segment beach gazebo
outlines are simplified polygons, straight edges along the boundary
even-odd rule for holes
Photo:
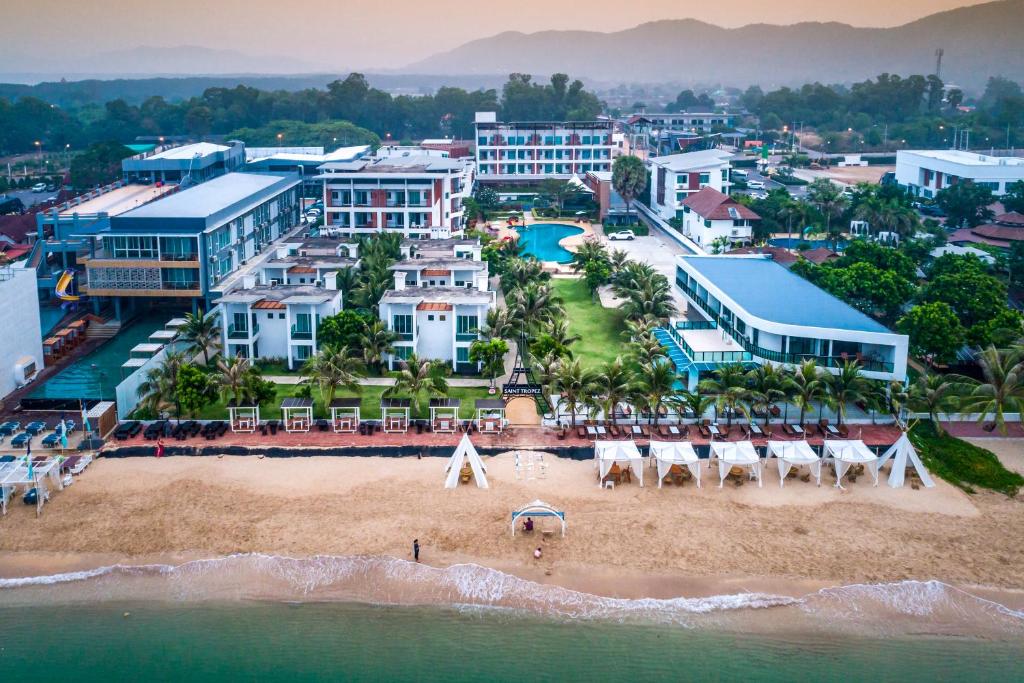
[[[664,442],[651,440],[649,448],[651,459],[656,462],[658,473],[658,487],[661,488],[665,477],[669,475],[673,467],[685,467],[690,471],[696,482],[697,486],[701,488],[701,471],[698,456],[691,443],[687,442]]]
[[[253,401],[243,401],[239,402],[232,398],[227,404],[230,426],[233,433],[251,433],[255,431],[259,425],[260,417],[259,405]]]
[[[332,424],[334,432],[339,433],[353,433],[357,431],[360,423],[360,412],[361,400],[357,397],[350,398],[336,398],[331,401],[330,406]]]
[[[479,432],[483,434],[497,434],[503,431],[505,419],[505,404],[503,399],[477,399],[475,402],[476,414],[475,425]]]
[[[429,400],[429,406],[431,423],[431,427],[434,432],[443,433],[453,433],[458,429],[459,421],[459,410],[461,403],[460,399],[452,398],[434,398]]]
[[[383,429],[384,433],[403,433],[408,431],[411,400],[406,398],[382,398],[380,404]]]
[[[599,486],[604,485],[605,478],[610,474],[614,475],[628,468],[632,473],[638,477],[640,485],[643,486],[643,464],[642,457],[634,441],[630,440],[623,441],[595,441],[595,466],[599,471]]]
[[[903,486],[908,465],[908,461],[913,466],[923,485],[928,488],[932,488],[935,484],[909,439],[907,434],[903,433],[899,439],[888,449],[882,455],[878,465],[879,469],[889,458],[893,458],[893,463],[888,480],[888,485],[893,488],[899,488]]]
[[[462,438],[446,465],[446,473],[445,488],[450,489],[457,488],[461,481],[468,483],[469,479],[473,480],[479,488],[488,489],[489,485],[486,476],[486,468],[467,434],[463,434]]]
[[[881,458],[872,451],[860,440],[837,440],[829,439],[825,442],[825,455],[832,460],[835,469],[836,479],[836,487],[842,489],[841,480],[852,465],[864,465],[873,477],[873,485],[878,486],[878,471],[881,464]]]
[[[559,519],[561,526],[561,532],[563,537],[565,536],[567,527],[564,511],[559,511],[552,506],[538,499],[513,511],[511,517],[511,525],[512,535],[514,538],[516,531],[517,521],[522,518],[531,517],[553,517]]]
[[[713,442],[709,444],[712,459],[717,459],[719,465],[720,483],[719,488],[723,487],[725,479],[729,474],[733,467],[740,467],[748,470],[757,479],[758,487],[762,487],[762,463],[752,441],[728,442]]]
[[[283,400],[281,404],[282,416],[286,432],[308,432],[312,424],[313,412],[313,400],[310,398],[298,397],[288,397]]]
[[[818,486],[821,486],[821,478],[822,460],[811,447],[807,441],[778,441],[768,440],[766,458],[777,458],[780,480],[780,487],[784,487],[784,482],[791,468],[804,466],[808,467]]]
[[[59,461],[55,458],[21,456],[15,462],[7,466],[0,475],[0,485],[5,491],[0,497],[4,499],[3,504],[3,510],[6,514],[6,507],[7,491],[11,492],[20,486],[36,489],[36,507],[37,517],[41,514],[44,503],[49,499],[49,493],[47,479],[59,490],[63,490],[63,483],[60,473]]]

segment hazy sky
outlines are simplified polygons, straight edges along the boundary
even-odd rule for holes
[[[702,0],[300,0],[34,0],[5,0],[0,15],[0,68],[1,72],[65,69],[71,72],[94,54],[143,46],[168,47],[196,45],[229,49],[253,55],[286,55],[315,67],[334,70],[399,67],[473,39],[509,30],[578,29],[612,31],[663,18],[694,18],[728,27],[754,23],[792,23],[800,21],[839,21],[861,26],[893,26],[939,11],[977,3],[984,0],[788,0],[781,2],[742,0],[715,3]]]

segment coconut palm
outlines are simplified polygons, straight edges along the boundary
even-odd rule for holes
[[[699,387],[701,391],[714,396],[716,409],[726,411],[727,425],[731,427],[731,422],[735,413],[740,412],[749,418],[745,404],[750,392],[747,382],[746,371],[741,363],[728,363],[715,370],[712,377],[701,381]]]
[[[368,367],[383,367],[384,356],[394,352],[393,344],[398,335],[389,329],[383,321],[377,320],[365,326],[364,330],[359,336],[359,345],[362,349],[363,360]]]
[[[586,269],[587,264],[593,261],[607,261],[609,257],[607,248],[595,238],[585,239],[576,247],[571,266],[574,272],[580,272]]]
[[[635,341],[643,337],[652,336],[654,327],[657,325],[653,320],[647,318],[638,320],[625,320],[623,335],[628,341]]]
[[[814,409],[814,402],[822,400],[825,396],[826,388],[821,378],[820,371],[814,360],[804,360],[795,370],[791,377],[791,395],[794,402],[800,409],[799,424],[803,424],[806,412]]]
[[[665,358],[667,353],[666,347],[653,335],[649,334],[644,336],[639,337],[627,345],[630,355],[636,359],[640,364],[649,364]]]
[[[808,187],[808,199],[824,216],[826,220],[826,234],[832,237],[831,224],[831,219],[842,214],[847,202],[839,187],[826,178],[820,178],[813,181]]]
[[[641,365],[637,377],[637,393],[641,396],[646,407],[652,414],[653,422],[656,426],[659,413],[666,400],[674,391],[675,385],[679,378],[673,363],[665,360],[657,360]]]
[[[141,397],[141,405],[152,413],[157,414],[174,406],[176,417],[180,415],[177,398],[177,380],[179,370],[188,363],[185,352],[168,351],[158,366],[147,371],[144,381],[139,385],[138,392]]]
[[[399,372],[395,379],[395,384],[383,393],[387,396],[393,396],[405,393],[410,396],[414,413],[420,413],[423,394],[430,394],[445,396],[449,389],[446,377],[449,373],[448,366],[445,362],[419,358],[416,354],[412,354],[408,359],[402,361]]]
[[[913,411],[927,413],[939,435],[944,433],[938,418],[940,413],[947,413],[954,409],[958,402],[958,383],[949,376],[935,373],[921,376],[910,386],[909,395],[909,405]]]
[[[188,313],[185,317],[185,323],[180,329],[179,334],[183,340],[189,344],[189,353],[202,353],[204,360],[204,364],[209,364],[211,351],[217,351],[221,345],[221,332],[217,314],[204,315],[203,309],[199,309],[197,313]]]
[[[365,366],[362,360],[347,346],[334,347],[326,346],[305,362],[301,375],[309,381],[318,385],[324,405],[328,406],[334,398],[338,388],[344,388],[357,394],[361,390],[359,379],[365,372]]]
[[[358,269],[351,267],[346,267],[339,270],[336,277],[336,285],[338,290],[342,292],[343,300],[348,305],[349,298],[360,282],[360,275]]]
[[[608,256],[609,265],[613,273],[617,272],[624,268],[630,260],[629,255],[626,251],[618,249],[613,249]]]
[[[978,355],[977,363],[982,372],[982,382],[966,377],[956,375],[953,379],[964,386],[966,392],[960,403],[961,412],[979,413],[978,422],[982,423],[991,415],[995,426],[1003,436],[1007,434],[1005,419],[1005,412],[1024,413],[1024,354],[1015,349],[1000,349],[990,346]]]
[[[676,395],[670,396],[667,403],[675,408],[680,415],[686,414],[688,412],[694,416],[698,420],[714,405],[715,399],[711,396],[703,394],[699,389],[695,391],[683,391]]]
[[[594,378],[593,387],[600,406],[604,412],[606,420],[612,420],[617,406],[635,393],[635,383],[632,371],[623,361],[622,357],[618,356],[612,361],[603,365]]]
[[[555,349],[560,351],[560,355],[565,355],[572,356],[571,346],[582,339],[581,335],[573,334],[570,330],[568,320],[564,318],[556,318],[551,323],[545,333],[550,338]]]
[[[550,388],[554,383],[558,369],[563,359],[559,355],[554,352],[550,352],[542,357],[535,360],[533,367],[537,374],[538,379],[546,396],[550,396]]]
[[[824,381],[826,392],[826,400],[837,412],[837,420],[839,425],[843,424],[849,404],[864,401],[868,392],[869,383],[862,373],[858,362],[852,360],[841,363],[838,373],[826,375]]]
[[[751,387],[750,396],[752,409],[763,409],[765,414],[765,425],[769,423],[771,415],[771,410],[777,402],[786,398],[787,392],[788,377],[781,367],[770,363],[766,363],[755,368],[748,373],[748,377]]]
[[[499,338],[507,340],[512,340],[517,336],[517,332],[514,322],[511,317],[511,313],[508,308],[495,308],[488,310],[485,319],[485,323],[480,331],[483,336],[487,338]]]
[[[560,409],[570,413],[572,426],[575,427],[576,421],[576,414],[581,406],[585,404],[585,399],[594,394],[594,374],[591,370],[583,368],[579,360],[564,360],[558,364],[553,380],[553,389],[562,395],[559,403]]]
[[[550,281],[550,274],[543,270],[543,265],[538,259],[531,258],[515,258],[509,259],[501,276],[501,288],[508,295],[515,290],[533,283],[542,283]]]
[[[558,315],[563,312],[561,299],[547,283],[531,283],[526,286],[513,290],[509,304],[512,318],[520,327],[530,333],[534,333],[540,330],[544,325],[552,323]]]
[[[218,358],[216,362],[217,373],[214,377],[214,381],[219,390],[222,400],[234,399],[237,404],[252,398],[253,375],[258,373],[247,358],[239,356],[228,358]]]
[[[677,312],[674,300],[668,280],[660,272],[651,277],[638,280],[631,278],[622,285],[615,287],[616,295],[626,299],[621,309],[627,320],[636,320],[653,319],[660,323],[664,323]]]

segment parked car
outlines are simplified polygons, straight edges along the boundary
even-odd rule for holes
[[[41,193],[46,191],[47,187],[46,183],[35,183],[31,188],[32,193]]]
[[[923,216],[938,217],[946,217],[946,213],[938,206],[933,204],[925,204],[920,202],[916,202],[915,207]]]
[[[730,173],[732,179],[736,180],[745,181],[748,177],[748,173],[745,171],[737,169],[733,169]]]
[[[608,239],[612,241],[621,240],[625,240],[629,241],[634,240],[636,236],[633,230],[623,230],[608,234]]]
[[[759,180],[750,180],[746,182],[749,189],[764,189],[766,186],[764,182]]]

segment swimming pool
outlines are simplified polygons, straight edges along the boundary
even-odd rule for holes
[[[801,244],[811,245],[807,248],[814,248],[825,247],[831,249],[835,248],[838,251],[842,251],[845,247],[847,243],[843,240],[838,241],[838,247],[834,247],[833,243],[829,240],[819,239],[810,240],[799,238],[774,238],[769,240],[769,245],[790,249],[796,249]]]
[[[573,259],[573,254],[559,245],[559,241],[567,237],[580,234],[584,232],[583,228],[565,224],[540,223],[516,228],[519,235],[519,243],[523,248],[525,253],[532,255],[542,261],[551,261],[559,263],[570,263]]]

